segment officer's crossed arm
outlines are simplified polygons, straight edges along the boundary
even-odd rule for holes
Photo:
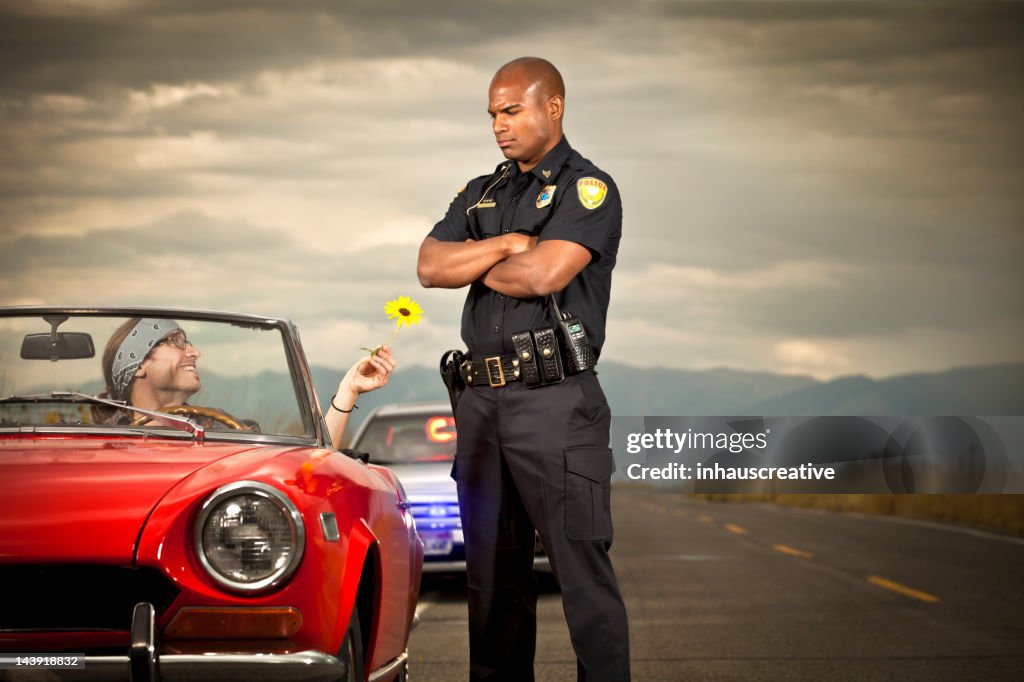
[[[423,241],[419,253],[417,271],[419,281],[423,287],[460,288],[478,279],[496,264],[508,258],[525,252],[536,244],[536,239],[520,233],[510,233],[478,241],[472,239],[460,242],[442,241],[429,236]]]
[[[536,247],[509,257],[495,264],[484,276],[483,283],[494,291],[517,298],[531,298],[544,296],[564,289],[569,283],[591,260],[592,256],[587,247],[572,241],[554,239],[541,242]]]
[[[577,180],[574,187],[563,192],[563,197],[542,229],[537,247],[496,263],[484,276],[482,281],[489,288],[505,295],[520,298],[536,298],[563,290],[592,260],[601,258],[611,240],[621,232],[621,203],[617,189],[609,176],[593,168],[591,174]]]

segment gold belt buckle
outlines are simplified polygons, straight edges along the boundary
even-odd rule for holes
[[[490,387],[501,387],[506,385],[506,383],[501,363],[500,357],[494,356],[485,359],[485,365],[487,369],[488,379]]]

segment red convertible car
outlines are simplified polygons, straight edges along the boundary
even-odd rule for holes
[[[392,473],[333,449],[294,325],[285,320],[245,315],[162,309],[15,308],[0,308],[0,662],[0,678],[106,680],[404,680],[408,674],[407,643],[414,617],[424,551],[401,486]]]

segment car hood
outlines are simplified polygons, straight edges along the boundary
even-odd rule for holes
[[[19,562],[78,562],[131,563],[142,526],[157,503],[175,485],[209,463],[253,448],[253,444],[225,443],[199,443],[153,439],[139,439],[19,437],[0,439],[0,564],[16,557]]]
[[[415,501],[426,496],[433,498],[448,498],[455,499],[457,495],[456,482],[451,477],[452,461],[445,462],[435,462],[408,464],[390,464],[386,467],[396,474],[411,501]]]

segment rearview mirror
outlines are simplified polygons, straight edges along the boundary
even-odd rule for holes
[[[33,360],[48,360],[55,361],[63,359],[78,359],[91,358],[95,356],[95,349],[91,335],[87,333],[69,332],[59,332],[54,334],[50,333],[30,334],[25,336],[22,345],[20,355],[22,359]]]

